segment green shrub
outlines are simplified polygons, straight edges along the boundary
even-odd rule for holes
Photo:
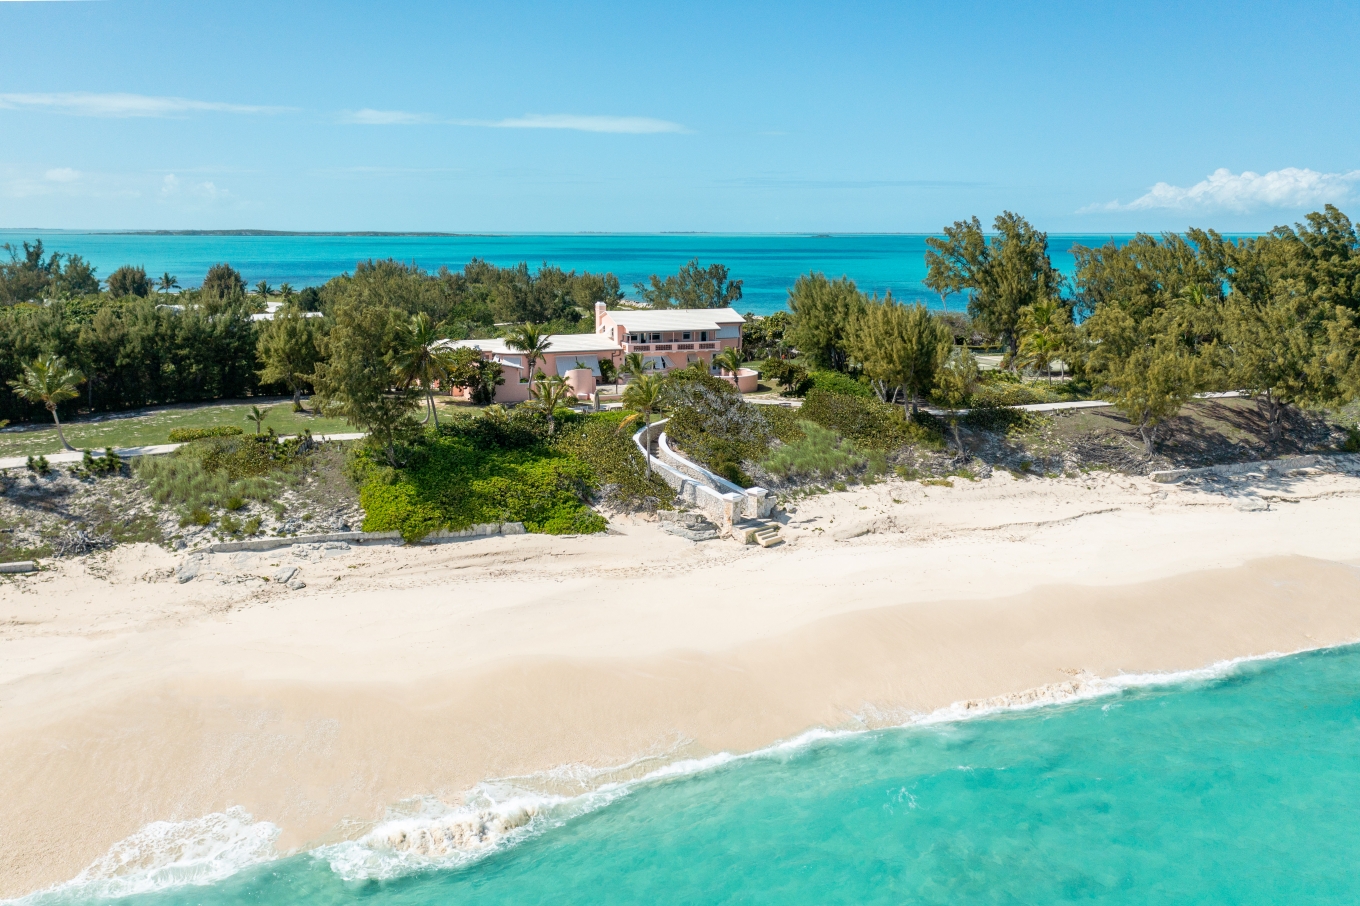
[[[761,465],[765,470],[783,479],[827,478],[858,471],[867,465],[867,460],[855,447],[853,443],[845,439],[836,431],[811,421],[804,420],[798,423],[804,437],[794,442],[783,444],[772,451]]]
[[[88,449],[83,452],[82,463],[82,470],[91,475],[105,475],[120,472],[124,464],[112,448],[106,447],[104,453],[96,458]]]
[[[27,459],[26,466],[27,469],[40,475],[46,475],[50,473],[51,469],[50,464],[46,457],[42,455],[35,457],[30,455]]]
[[[594,489],[596,476],[588,464],[542,443],[509,449],[478,441],[497,434],[504,440],[514,434],[513,426],[463,423],[424,440],[401,470],[368,465],[359,497],[365,511],[364,531],[400,531],[404,539],[413,542],[438,529],[460,530],[479,523],[522,522],[531,533],[581,533],[602,531],[607,523],[583,503]]]
[[[849,439],[860,449],[890,451],[914,444],[937,448],[943,445],[942,437],[938,429],[908,421],[900,408],[882,402],[876,399],[829,393],[814,389],[808,393],[806,401],[799,411],[799,417],[837,431],[840,435]]]
[[[738,484],[747,485],[751,480],[741,472],[740,464],[745,460],[759,460],[767,453],[771,436],[770,428],[759,407],[746,403],[739,392],[729,383],[702,372],[687,368],[668,375],[666,393],[670,417],[666,430],[667,436],[689,456],[712,471]]]
[[[1342,451],[1348,453],[1360,453],[1360,428],[1350,427],[1346,429],[1347,431],[1347,436],[1341,447]]]
[[[767,380],[776,381],[784,385],[783,396],[803,396],[811,387],[811,382],[807,370],[803,365],[787,360],[775,358],[769,358],[760,367],[761,376]]]
[[[248,500],[267,502],[274,496],[283,480],[289,478],[311,447],[309,438],[293,439],[280,443],[271,435],[253,436],[213,437],[190,442],[169,456],[143,458],[137,462],[135,471],[158,503],[182,506],[186,512],[215,508],[238,509]]]
[[[245,535],[254,535],[259,532],[262,522],[260,516],[253,516],[245,522],[243,530]]]
[[[1034,415],[1026,411],[994,406],[980,406],[972,409],[958,420],[961,424],[971,429],[1001,432],[1023,429],[1031,425],[1034,420]]]
[[[776,405],[767,405],[760,411],[769,425],[772,436],[785,443],[792,443],[802,438],[804,434],[798,423],[801,420],[798,409]]]
[[[170,430],[168,438],[170,443],[185,443],[196,440],[213,437],[223,437],[234,436],[243,434],[243,428],[236,426],[218,426],[214,427],[194,428],[179,428]]]
[[[240,534],[242,529],[240,522],[231,514],[224,514],[219,523],[219,527],[222,532],[232,535]]]
[[[620,411],[589,414],[559,429],[552,443],[555,448],[586,463],[592,471],[598,498],[625,509],[646,509],[668,508],[674,493],[654,471],[648,476],[644,459],[633,440],[633,427],[619,431],[619,425],[628,414]]]
[[[192,510],[189,516],[189,521],[193,524],[201,526],[206,526],[210,524],[212,519],[211,515],[206,508],[199,507]]]
[[[873,391],[867,384],[862,383],[847,375],[838,372],[825,370],[815,370],[809,373],[811,388],[825,392],[865,398],[875,398]]]

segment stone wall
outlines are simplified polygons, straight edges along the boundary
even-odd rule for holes
[[[672,449],[665,438],[664,419],[635,434],[634,441],[646,456],[648,446],[655,444],[656,454],[652,456],[652,466],[655,472],[672,487],[686,504],[702,511],[727,532],[734,521],[750,518],[767,518],[775,506],[775,497],[764,488],[743,488],[703,468]]]

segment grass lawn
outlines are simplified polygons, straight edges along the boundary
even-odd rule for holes
[[[343,419],[318,417],[308,413],[292,413],[290,397],[191,404],[110,414],[63,423],[64,434],[73,447],[98,451],[107,446],[125,447],[167,443],[169,431],[176,428],[213,427],[227,425],[238,426],[248,433],[254,431],[255,425],[245,419],[252,404],[268,409],[264,429],[272,428],[280,435],[297,434],[309,429],[315,434],[346,433],[355,431]],[[28,425],[0,430],[0,457],[35,455],[60,452],[61,446],[55,428],[49,424],[45,426]]]

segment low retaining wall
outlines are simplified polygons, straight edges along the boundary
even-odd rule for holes
[[[334,542],[346,542],[354,544],[393,543],[402,544],[401,532],[395,531],[389,532],[342,532],[326,534],[272,537],[233,542],[223,542],[210,545],[205,549],[212,553],[224,553],[244,551],[267,551],[299,544]]]
[[[33,572],[37,570],[37,564],[33,561],[16,561],[18,562],[0,563],[0,574],[16,574]]]
[[[527,534],[526,530],[522,522],[475,524],[467,529],[461,530],[438,530],[429,534],[416,543],[429,544],[475,537],[484,537],[496,535],[512,535]]]
[[[1272,460],[1264,460],[1196,468],[1178,469],[1153,472],[1148,476],[1155,482],[1172,483],[1196,476],[1220,476],[1225,477],[1260,472],[1265,473],[1278,472],[1282,473],[1305,468],[1315,468],[1360,469],[1360,454],[1309,454]]]
[[[324,534],[274,537],[212,544],[205,549],[211,553],[225,553],[245,551],[260,552],[296,545],[331,542],[345,542],[357,545],[370,544],[402,544],[403,540],[400,531],[382,532],[343,532]],[[429,544],[475,537],[527,534],[527,530],[521,522],[476,524],[465,530],[439,530],[429,534],[416,543]]]

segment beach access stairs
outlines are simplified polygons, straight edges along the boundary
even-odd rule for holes
[[[761,487],[744,488],[706,469],[679,453],[670,446],[664,428],[669,419],[663,419],[638,431],[633,440],[644,456],[650,459],[652,469],[675,491],[678,499],[704,514],[718,526],[721,535],[765,547],[773,546],[772,538],[778,535],[778,524],[771,519],[777,501],[770,491]]]

